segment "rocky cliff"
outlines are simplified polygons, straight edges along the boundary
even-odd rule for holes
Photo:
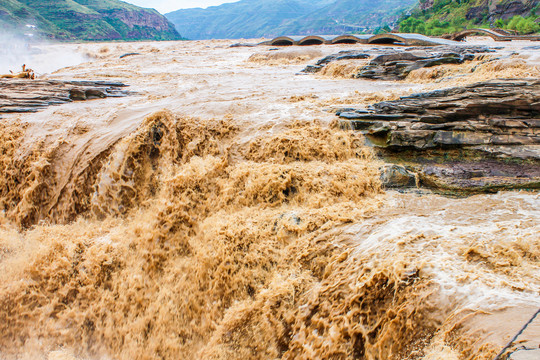
[[[34,36],[63,40],[173,40],[181,38],[173,24],[155,10],[142,8],[116,0],[0,0],[0,26],[12,32]]]
[[[533,9],[537,8],[540,2],[537,0],[485,0],[481,1],[478,1],[466,11],[466,18],[470,20],[475,19],[485,19],[490,22],[493,22],[499,19],[507,20],[517,16],[527,17],[531,15]]]
[[[540,32],[540,0],[420,0],[412,12],[402,19],[399,25],[400,32],[414,32],[437,36],[457,32],[467,28],[484,27],[488,28],[492,27],[502,28],[524,34]]]

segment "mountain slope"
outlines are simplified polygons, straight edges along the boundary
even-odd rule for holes
[[[193,39],[234,38],[251,38],[273,36],[276,29],[291,19],[295,19],[307,13],[312,9],[322,7],[330,2],[326,0],[315,0],[311,1],[301,0],[244,0],[234,3],[229,3],[204,9],[199,8],[179,10],[165,15],[186,38]]]
[[[244,0],[234,3],[230,3],[204,9],[199,8],[179,10],[165,15],[185,37],[192,39],[272,37],[285,34],[294,35],[317,33],[331,33],[354,32],[375,28],[398,19],[401,12],[412,7],[418,0],[287,0]]]
[[[458,32],[466,28],[483,27],[493,27],[504,28],[522,33],[540,32],[540,0],[420,0],[419,4],[413,9],[410,16],[402,20],[399,25],[399,30],[403,32],[416,32],[428,35],[441,35]]]
[[[321,9],[314,11],[295,20],[280,29],[280,32],[284,32],[301,35],[317,34],[339,34],[349,32],[369,31],[390,23],[396,22],[404,11],[411,9],[417,2],[417,0],[339,0]]]
[[[172,24],[163,16],[153,9],[145,9],[117,0],[0,0],[0,26],[12,32],[31,32],[38,36],[62,40],[140,40],[144,39],[159,40],[168,40],[179,39],[180,36]],[[25,25],[34,25],[35,30]]]

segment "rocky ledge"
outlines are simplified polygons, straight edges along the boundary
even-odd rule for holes
[[[385,170],[388,185],[394,186],[417,184],[438,189],[462,192],[495,191],[502,189],[517,188],[540,189],[540,79],[507,79],[483,82],[471,85],[411,95],[395,101],[380,102],[364,109],[341,109],[337,113],[347,126],[362,132],[379,153],[390,162],[405,166],[399,169],[391,167]]]
[[[127,91],[123,90],[127,85],[116,82],[94,81],[71,81],[49,80],[15,79],[0,79],[0,118],[2,113],[13,113],[36,112],[49,106],[62,104],[74,101],[78,101],[112,97],[120,97],[128,95]]]
[[[420,47],[415,47],[402,50],[378,48],[365,51],[359,51],[355,50],[345,51],[330,55],[320,60],[314,65],[309,65],[301,72],[308,73],[318,73],[322,68],[335,61],[355,59],[370,59],[369,63],[365,66],[361,68],[355,77],[360,78],[379,80],[401,80],[407,77],[410,72],[421,68],[432,67],[445,64],[460,64],[466,61],[474,60],[478,55],[494,52],[494,50],[484,46],[438,46],[430,48]]]

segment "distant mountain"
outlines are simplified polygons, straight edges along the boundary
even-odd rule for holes
[[[419,4],[414,8],[409,16],[403,18],[398,26],[401,32],[416,32],[435,36],[454,33],[468,28],[487,27],[485,28],[497,27],[524,34],[536,32],[540,32],[540,0],[470,0],[466,1],[446,0],[420,0]]]
[[[397,20],[402,12],[409,9],[416,4],[418,0],[244,0],[234,3],[229,3],[205,9],[184,9],[169,13],[165,15],[187,39],[244,38],[271,37],[285,34],[292,35],[315,34],[336,34],[344,32],[359,32],[379,27]]]
[[[411,9],[419,0],[338,0],[320,9],[314,11],[290,22],[284,26],[278,29],[278,33],[288,33],[298,35],[325,34],[340,34],[344,33],[368,31],[397,23],[401,14]]]
[[[179,39],[180,35],[169,21],[155,10],[142,8],[117,0],[0,0],[0,25],[5,31],[23,33],[60,40],[170,40]]]

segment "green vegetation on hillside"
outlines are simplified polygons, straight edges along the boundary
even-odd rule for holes
[[[516,31],[521,34],[527,34],[540,32],[540,23],[536,22],[534,17],[530,16],[526,18],[516,15],[512,19],[506,20],[498,19],[495,23],[495,27],[499,28]]]
[[[27,34],[31,33],[35,36],[61,40],[140,40],[144,39],[159,40],[171,40],[181,38],[174,27],[164,16],[152,9],[145,9],[117,0],[0,0],[0,26],[11,33]]]
[[[540,14],[538,0],[524,0],[520,1],[497,0],[493,1],[483,0],[420,0],[419,5],[407,16],[402,19],[399,24],[399,30],[402,32],[419,33],[427,35],[438,36],[458,32],[467,28],[487,28],[496,27],[515,31],[521,34],[528,34],[540,31]]]

